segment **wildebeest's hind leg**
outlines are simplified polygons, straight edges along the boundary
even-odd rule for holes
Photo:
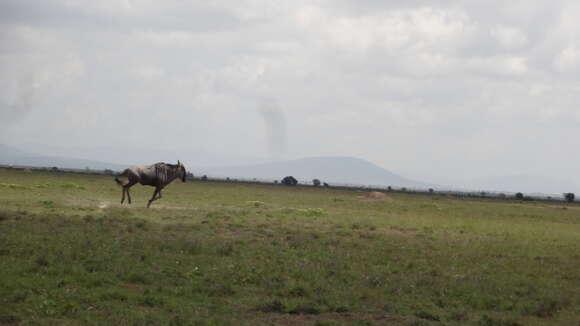
[[[124,186],[122,188],[122,197],[121,204],[123,204],[125,199],[125,192],[126,190]]]
[[[151,204],[154,200],[159,199],[155,197],[158,195],[156,194],[160,193],[161,189],[160,187],[156,187],[154,192],[152,198],[148,201],[147,208],[149,208]]]
[[[129,182],[129,183],[123,186],[123,192],[124,190],[123,197],[123,201],[125,197],[125,193],[126,191],[128,202],[128,204],[131,204],[130,188],[136,183],[134,182]],[[120,202],[123,203],[123,202],[124,201]]]

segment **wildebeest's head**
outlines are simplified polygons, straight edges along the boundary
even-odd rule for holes
[[[186,177],[187,173],[185,168],[183,164],[182,165],[178,159],[177,168],[178,168],[179,178],[183,181],[181,182],[186,182]]]

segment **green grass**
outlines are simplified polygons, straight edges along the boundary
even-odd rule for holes
[[[458,199],[438,196],[391,194],[379,199],[365,196],[364,192],[328,189],[202,182],[171,184],[149,210],[144,207],[154,188],[137,186],[132,189],[133,205],[119,205],[121,191],[111,177],[101,176],[0,170],[0,325],[406,325],[477,325],[481,326],[524,325],[580,325],[580,206],[526,202]]]

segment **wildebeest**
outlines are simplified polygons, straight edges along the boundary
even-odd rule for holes
[[[147,208],[149,208],[152,202],[162,197],[161,193],[162,189],[172,182],[174,179],[179,178],[184,182],[186,181],[186,170],[183,164],[178,161],[176,165],[164,163],[162,162],[151,165],[143,165],[133,166],[124,170],[119,176],[115,177],[115,181],[123,188],[121,204],[123,204],[125,197],[125,193],[127,194],[128,202],[131,205],[131,197],[129,191],[130,187],[138,183],[145,185],[156,187],[151,199],[148,201]],[[123,176],[128,178],[128,182],[125,184],[117,177]]]

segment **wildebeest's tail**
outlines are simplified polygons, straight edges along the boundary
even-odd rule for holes
[[[118,178],[121,176],[126,176],[128,172],[128,169],[125,169],[122,173],[115,177],[115,182],[120,186],[124,186],[124,183]]]

